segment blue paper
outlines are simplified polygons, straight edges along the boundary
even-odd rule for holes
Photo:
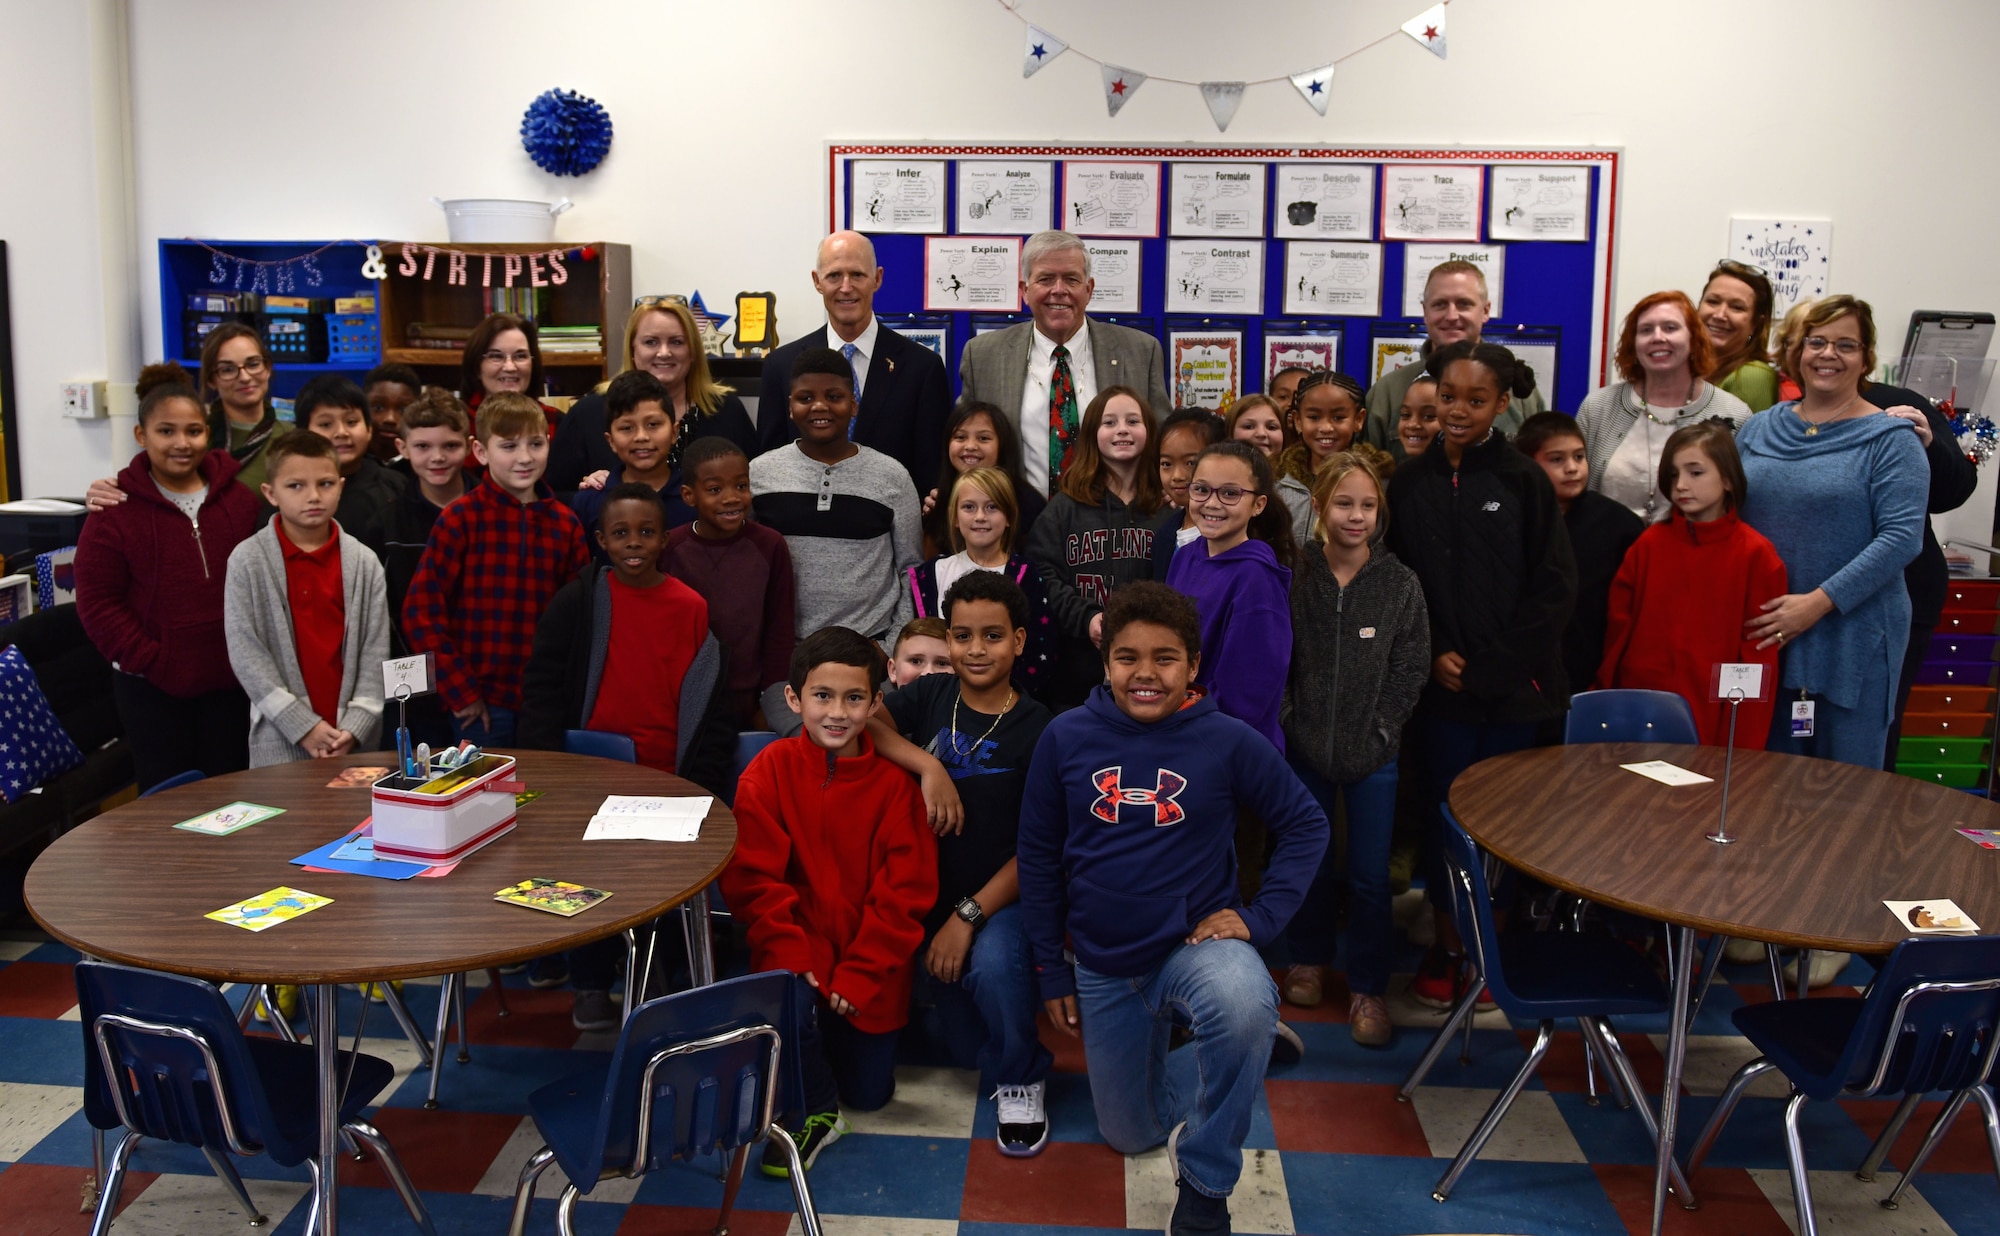
[[[336,852],[362,838],[362,833],[357,831],[290,860],[293,865],[310,866],[351,874],[396,880],[409,879],[428,869],[427,865],[380,859],[358,860],[335,858]],[[372,853],[372,836],[369,840]]]

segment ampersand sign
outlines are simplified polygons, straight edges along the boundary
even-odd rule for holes
[[[388,271],[383,259],[382,248],[376,244],[368,244],[366,251],[366,258],[360,269],[361,277],[372,280],[385,280],[388,276]]]

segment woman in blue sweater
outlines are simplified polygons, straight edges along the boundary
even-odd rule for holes
[[[1736,440],[1749,488],[1741,518],[1772,542],[1787,567],[1790,592],[1768,601],[1746,629],[1762,648],[1781,648],[1782,706],[1776,710],[1768,748],[1879,768],[1894,707],[1894,693],[1912,611],[1902,572],[1921,547],[1929,474],[1924,450],[1909,421],[1868,401],[1869,375],[1876,363],[1875,329],[1868,303],[1838,294],[1816,302],[1783,357],[1785,372],[1802,388],[1802,398],[1777,404],[1747,421]],[[1810,719],[1794,718],[1796,704],[1809,705]]]

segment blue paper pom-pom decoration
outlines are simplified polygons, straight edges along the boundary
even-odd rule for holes
[[[605,108],[593,99],[570,90],[550,90],[535,98],[523,116],[521,135],[524,148],[537,165],[555,175],[579,176],[594,170],[605,157],[612,139],[612,122]]]

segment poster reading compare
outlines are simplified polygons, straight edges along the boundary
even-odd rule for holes
[[[924,306],[927,312],[968,310],[1012,312],[1020,310],[1018,270],[1020,242],[1016,237],[934,236],[926,238]]]

